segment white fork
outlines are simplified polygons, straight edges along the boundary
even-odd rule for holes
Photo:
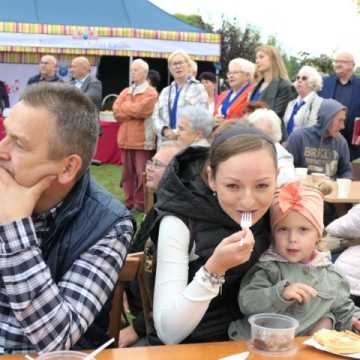
[[[240,225],[242,229],[247,229],[251,227],[252,223],[252,213],[250,212],[243,212],[242,216],[241,217]],[[240,246],[244,245],[243,244],[243,239],[241,239],[240,242]]]

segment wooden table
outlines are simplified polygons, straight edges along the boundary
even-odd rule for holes
[[[337,195],[337,186],[335,182],[334,185],[334,189],[329,195],[325,196],[324,200],[327,202],[337,204],[355,204],[360,203],[360,181],[352,181],[349,196],[345,198],[338,198]]]
[[[234,341],[198,344],[175,345],[116,349],[109,349],[105,350],[96,357],[96,360],[218,360],[219,358],[246,351],[248,351],[245,342],[241,341]],[[296,341],[298,348],[298,353],[290,357],[283,357],[271,358],[252,353],[248,356],[248,360],[288,359],[307,360],[339,359],[339,357],[315,349],[302,344],[306,337],[298,337]],[[1,360],[24,360],[24,355],[5,355],[0,357]]]

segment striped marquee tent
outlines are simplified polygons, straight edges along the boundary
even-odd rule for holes
[[[36,67],[42,54],[55,54],[60,60],[60,64],[67,64],[76,55],[86,55],[94,65],[98,62],[99,57],[104,55],[134,57],[159,58],[166,58],[172,51],[180,49],[189,53],[193,59],[203,61],[218,62],[220,55],[220,38],[219,34],[205,33],[200,29],[187,24],[170,15],[146,0],[62,0],[58,1],[40,0],[2,0],[0,18],[0,80],[6,76],[12,92],[17,91],[24,86],[25,77],[31,70],[32,74],[37,71]],[[20,72],[10,65],[28,65],[20,67],[23,73],[14,78],[13,74]]]

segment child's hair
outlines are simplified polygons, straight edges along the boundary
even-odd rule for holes
[[[273,202],[270,209],[271,219],[271,226],[273,230],[287,215],[291,211],[296,211],[306,218],[316,229],[321,240],[324,228],[323,218],[324,214],[324,204],[323,197],[331,192],[332,188],[331,184],[328,180],[315,181],[311,180],[297,181],[286,184],[280,188],[275,192]]]
[[[301,182],[307,186],[312,187],[318,190],[322,193],[323,197],[331,193],[334,189],[331,181],[330,180],[314,177],[301,181]],[[317,242],[316,246],[319,251],[329,251],[326,241],[325,241],[323,236],[321,236],[318,243]]]

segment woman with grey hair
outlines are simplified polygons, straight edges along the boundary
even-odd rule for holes
[[[290,135],[295,129],[307,127],[314,125],[317,121],[319,109],[323,99],[317,95],[317,91],[321,90],[322,86],[322,78],[319,72],[312,66],[305,65],[298,71],[294,85],[299,96],[288,104],[288,105],[283,119],[287,129],[287,134]]]
[[[208,110],[203,107],[195,105],[191,105],[184,108],[179,112],[179,117],[178,130],[177,132],[179,141],[186,145],[208,146],[210,145],[207,139],[210,134],[215,126],[215,122]]]
[[[214,115],[218,121],[225,119],[230,119],[239,118],[243,115],[245,106],[247,105],[249,95],[253,89],[252,81],[253,81],[255,70],[255,64],[243,58],[235,58],[230,61],[228,66],[227,79],[230,89],[221,93],[215,107]]]
[[[282,135],[281,128],[281,120],[276,113],[272,110],[264,108],[256,110],[252,113],[246,118],[250,126],[255,127],[261,130],[269,136],[274,141],[277,154],[278,170],[277,185],[281,186],[288,182],[296,180],[295,170],[294,166],[293,157],[280,143]]]

